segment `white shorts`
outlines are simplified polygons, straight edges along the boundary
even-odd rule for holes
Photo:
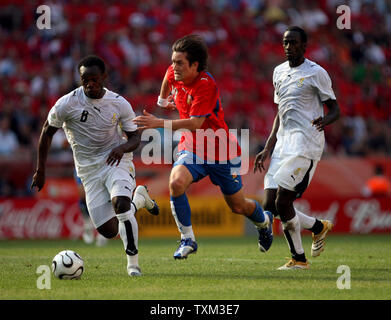
[[[135,170],[133,162],[131,160],[123,158],[118,166],[113,165],[113,166],[106,165],[98,167],[93,167],[89,173],[80,177],[84,187],[86,196],[86,202],[90,217],[96,229],[115,216],[115,212],[110,200],[117,196],[125,196],[132,199],[134,190],[136,186],[135,177]]]
[[[297,198],[300,198],[308,186],[311,181],[317,165],[318,161],[299,156],[288,156],[283,158],[272,157],[269,167],[264,179],[264,189],[276,189],[280,186],[288,190],[297,192]]]

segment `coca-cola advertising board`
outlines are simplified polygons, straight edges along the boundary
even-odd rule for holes
[[[83,223],[77,200],[75,201],[27,198],[23,199],[13,198],[7,199],[0,199],[0,238],[43,239],[68,238],[79,238],[83,231]]]

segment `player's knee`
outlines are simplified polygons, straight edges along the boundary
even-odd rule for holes
[[[124,197],[120,196],[119,197],[115,197],[112,199],[112,203],[115,213],[118,214],[126,212],[130,210],[130,200],[128,197]]]
[[[276,198],[275,203],[275,207],[278,214],[279,216],[280,214],[281,219],[284,220],[284,217],[288,215],[290,211],[291,207],[293,207],[293,204],[291,200],[281,195],[278,195]]]
[[[179,178],[175,178],[175,179],[170,180],[169,184],[170,194],[173,196],[178,196],[182,195],[185,191],[185,184],[183,180]]]

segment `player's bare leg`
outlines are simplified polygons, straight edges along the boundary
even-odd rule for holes
[[[181,234],[181,240],[180,245],[174,254],[174,259],[185,259],[188,255],[197,251],[197,245],[191,223],[191,212],[187,197],[185,192],[189,186],[193,181],[193,177],[189,170],[183,165],[176,165],[171,172],[169,182],[170,198],[172,213],[179,231]]]
[[[278,215],[275,203],[277,195],[277,189],[265,189],[264,192],[263,200],[262,205],[264,209],[265,210],[270,212],[274,215],[273,216],[277,217]]]
[[[256,227],[259,234],[258,245],[261,252],[266,252],[270,247],[272,243],[273,239],[272,224],[273,226],[273,217],[272,213],[267,211],[263,211],[261,205],[256,201],[251,199],[245,198],[243,191],[239,189],[239,191],[231,195],[224,195],[225,200],[229,207],[231,208],[232,212],[246,216]]]
[[[108,239],[116,237],[118,234],[118,221],[117,217],[113,217],[105,223],[99,227],[97,229],[98,232],[103,236]]]

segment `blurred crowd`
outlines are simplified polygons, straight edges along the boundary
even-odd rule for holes
[[[43,1],[1,0],[0,5],[0,157],[30,157],[35,152],[40,130],[48,111],[58,98],[80,85],[76,65],[83,56],[94,53],[104,58],[109,68],[107,87],[127,98],[138,115],[144,108],[156,114],[163,112],[155,106],[161,82],[170,61],[172,43],[184,34],[199,33],[206,39],[209,49],[209,70],[218,82],[226,120],[231,128],[250,128],[251,155],[262,149],[271,129],[276,110],[273,100],[272,74],[274,67],[285,60],[282,48],[282,34],[289,25],[299,25],[308,32],[309,40],[306,56],[320,64],[329,72],[342,113],[341,121],[326,129],[327,146],[325,154],[359,156],[391,154],[391,114],[390,110],[391,92],[391,2],[386,0],[356,0],[352,1],[324,0],[139,0],[53,0]],[[335,9],[341,4],[349,5],[351,13],[351,29],[338,29],[336,23],[339,16]],[[51,29],[39,30],[36,23],[40,14],[35,11],[41,3],[51,8]],[[165,117],[178,116],[166,113]]]

